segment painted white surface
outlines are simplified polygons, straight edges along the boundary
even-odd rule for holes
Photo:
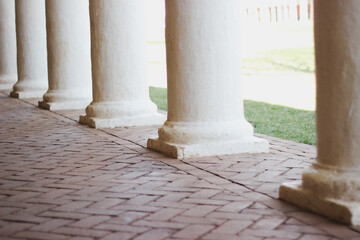
[[[360,171],[360,49],[358,42],[360,35],[360,6],[357,0],[348,0],[345,5],[341,0],[330,1],[319,0],[315,1],[315,41],[317,84],[317,145],[318,153],[316,161],[309,169],[304,171],[301,186],[295,187],[284,185],[279,196],[286,200],[346,223],[351,224],[360,224],[360,181],[359,177]],[[296,191],[303,196],[301,200],[290,192]],[[333,206],[329,203],[334,199],[340,203]],[[328,205],[328,209],[323,209],[322,205]]]
[[[47,45],[48,53],[48,72],[49,88],[43,99],[39,104],[40,107],[52,110],[84,108],[91,100],[91,70],[90,45],[89,2],[85,0],[46,0]]]
[[[47,67],[46,29],[45,16],[45,0],[16,0],[15,4],[16,14],[17,51],[18,80],[13,89],[11,96],[19,98],[41,98],[48,88]]]
[[[91,126],[96,128],[161,124],[165,119],[164,115],[157,113],[157,106],[150,100],[148,86],[146,79],[146,47],[144,9],[144,0],[106,0],[102,1],[96,0],[90,0],[91,37],[92,41],[91,47],[92,61],[93,93],[93,101],[86,109],[86,116],[80,117],[80,122],[88,123]]]
[[[253,127],[244,119],[241,77],[241,28],[233,23],[242,21],[239,12],[241,5],[239,1],[233,0],[222,2],[217,0],[179,1],[167,0],[166,5],[167,11],[166,30],[167,67],[168,85],[168,118],[164,126],[159,129],[159,139],[149,139],[148,148],[163,152],[177,158],[246,152],[260,152],[268,150],[268,143],[264,140],[258,140],[253,137]],[[179,151],[168,150],[175,148]],[[227,149],[224,153],[221,149]],[[238,148],[233,146],[237,144]],[[169,152],[177,152],[173,154]]]
[[[15,19],[15,7],[14,0],[0,0],[0,89],[11,89],[17,80],[17,73],[16,50],[16,42]]]

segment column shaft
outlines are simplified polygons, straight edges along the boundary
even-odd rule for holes
[[[15,19],[15,9],[14,0],[0,0],[0,89],[11,89],[17,80],[17,74],[16,51],[16,42]]]
[[[242,94],[241,73],[241,28],[238,24],[242,21],[240,15],[241,9],[240,2],[235,0],[222,1],[216,0],[167,0],[166,5],[166,39],[168,86],[168,118],[164,126],[159,129],[159,138],[148,140],[148,147],[178,158],[247,152],[262,152],[268,150],[268,142],[253,137],[253,127],[244,119]]]
[[[84,108],[91,100],[91,70],[90,47],[90,30],[89,13],[88,8],[89,4],[87,0],[46,0],[46,15],[47,37],[48,61],[48,71],[49,89],[39,104],[40,107],[51,110]]]
[[[284,184],[280,189],[280,197],[303,207],[348,224],[360,224],[360,214],[358,210],[360,206],[360,147],[360,46],[357,42],[360,38],[360,6],[357,0],[348,0],[345,5],[341,0],[328,1],[324,0],[315,0],[315,42],[317,85],[317,110],[316,114],[317,124],[317,143],[318,155],[315,163],[303,173],[302,182]]]
[[[46,30],[45,15],[45,0],[16,0],[15,4],[16,14],[17,51],[18,81],[14,86],[11,95],[12,97],[23,98],[40,98],[46,91],[48,87],[47,68]]]
[[[160,124],[164,122],[165,118],[162,114],[157,113],[156,105],[150,101],[148,86],[146,82],[146,43],[144,13],[144,0],[90,0],[91,37],[92,41],[91,45],[92,65],[93,87],[93,101],[86,109],[86,116],[80,116],[80,122],[84,123],[96,128]]]

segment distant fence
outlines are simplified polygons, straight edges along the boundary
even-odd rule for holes
[[[270,23],[293,22],[300,22],[311,21],[313,18],[313,0],[250,0],[248,1],[244,1],[245,5],[245,16],[244,14],[245,21],[263,23]]]

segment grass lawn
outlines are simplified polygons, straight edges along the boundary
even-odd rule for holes
[[[152,101],[157,105],[158,109],[162,110],[167,111],[167,89],[165,88],[154,87],[150,87],[150,96]]]
[[[314,48],[310,47],[298,47],[300,48],[279,49],[271,50],[260,53],[253,57],[243,59],[243,66],[245,74],[253,73],[257,73],[267,71],[294,71],[299,72],[314,73],[315,68],[314,63]]]
[[[245,100],[244,105],[245,117],[254,127],[255,132],[271,136],[292,140],[297,142],[315,145],[316,141],[315,132],[315,111],[308,111],[291,108],[278,105],[274,105],[262,102],[258,102],[249,100]]]
[[[282,106],[248,100],[244,100],[245,115],[246,119],[254,126],[255,132],[271,136],[292,140],[297,142],[315,145],[315,115],[314,111],[310,111],[300,110]],[[158,108],[167,111],[167,90],[164,88],[160,88],[150,87],[150,96],[153,102],[157,104]]]

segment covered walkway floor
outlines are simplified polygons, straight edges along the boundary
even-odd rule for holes
[[[156,137],[157,126],[97,130],[81,125],[77,122],[80,111],[46,111],[35,106],[36,100],[19,100],[8,97],[8,93],[3,91],[0,96],[0,239],[115,239],[119,240],[132,239],[143,240],[160,239],[250,239],[360,239],[360,229],[335,223],[327,219],[300,209],[277,199],[279,184],[295,180],[300,180],[303,169],[308,166],[315,156],[315,147],[261,135],[271,143],[270,154],[248,154],[180,160],[173,159],[146,149],[146,140],[150,137]]]

